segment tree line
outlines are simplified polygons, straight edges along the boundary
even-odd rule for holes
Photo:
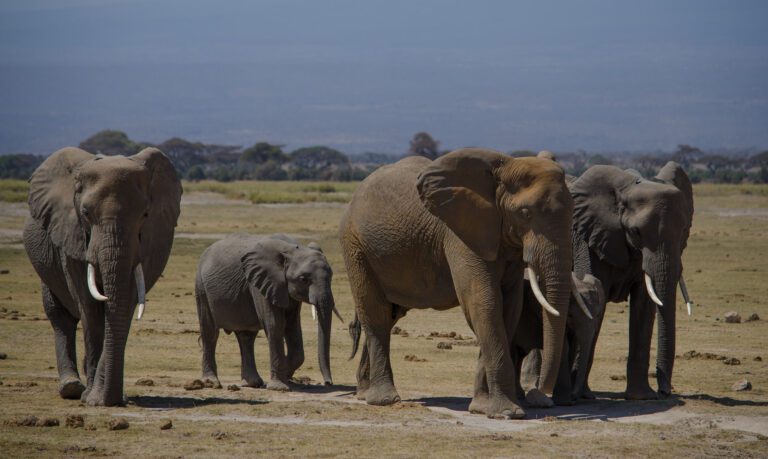
[[[345,181],[361,180],[381,165],[394,162],[404,156],[417,155],[435,159],[450,150],[440,150],[440,143],[427,132],[417,132],[409,142],[407,153],[367,153],[350,155],[326,146],[309,146],[286,152],[283,145],[260,141],[249,147],[201,143],[175,137],[156,145],[131,140],[126,133],[116,130],[102,130],[80,143],[79,147],[92,153],[107,155],[131,155],[148,146],[155,146],[165,153],[173,163],[181,177],[194,181],[207,179],[219,181],[246,180],[312,180]],[[646,177],[652,177],[668,160],[674,160],[685,168],[693,182],[738,183],[768,183],[768,150],[752,155],[729,155],[707,152],[693,146],[682,144],[670,153],[591,153],[582,151],[556,153],[556,158],[569,174],[578,176],[591,165],[608,164],[637,170]],[[0,155],[0,178],[27,179],[46,157],[32,154]],[[516,150],[508,153],[516,157],[537,155],[533,150]]]

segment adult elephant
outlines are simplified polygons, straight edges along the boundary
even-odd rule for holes
[[[146,292],[150,290],[164,269],[171,249],[182,191],[176,172],[167,157],[155,148],[148,148],[131,157],[93,155],[78,148],[65,148],[56,152],[43,162],[30,177],[29,201],[30,215],[24,228],[24,244],[28,255],[42,282],[43,306],[54,330],[60,394],[63,398],[80,398],[89,405],[123,405],[123,383],[124,353],[134,308],[139,304],[139,319],[143,313]],[[87,379],[87,388],[81,383],[76,363],[75,334],[78,321],[82,321],[85,345],[84,369]]]
[[[656,370],[659,395],[666,396],[672,392],[671,381],[675,355],[676,291],[678,280],[690,306],[682,279],[682,253],[686,246],[693,217],[693,202],[692,187],[688,176],[678,164],[669,161],[652,180],[646,180],[633,170],[622,170],[613,166],[593,166],[570,184],[574,205],[573,235],[574,253],[574,270],[580,278],[590,273],[601,281],[608,302],[630,302],[629,351],[627,363],[627,383],[625,395],[627,399],[655,399],[658,395],[648,384],[649,356],[655,316],[658,310],[658,341]],[[602,314],[598,320],[602,323]]]
[[[197,272],[195,292],[203,352],[202,365],[204,379],[212,382],[215,387],[221,387],[217,374],[215,351],[220,329],[235,333],[240,347],[242,384],[251,387],[264,387],[265,383],[256,369],[254,357],[254,341],[259,330],[264,329],[269,344],[271,377],[266,387],[273,390],[289,390],[288,381],[305,360],[300,315],[302,302],[310,304],[316,309],[318,321],[318,354],[319,366],[326,384],[332,384],[329,358],[332,317],[334,312],[341,321],[331,289],[332,271],[320,247],[316,244],[301,246],[293,239],[284,235],[259,236],[236,234],[216,242],[206,249],[201,256]]]
[[[504,418],[520,418],[525,414],[516,402],[514,365],[510,356],[511,338],[521,311],[523,274],[526,268],[544,293],[539,300],[549,311],[544,320],[543,390],[551,392],[557,375],[571,288],[572,250],[570,232],[573,203],[565,183],[563,170],[552,161],[535,158],[514,159],[492,150],[471,148],[456,150],[432,162],[422,157],[409,157],[375,172],[360,184],[341,223],[340,238],[359,323],[367,336],[358,371],[358,396],[375,405],[395,404],[400,398],[394,386],[389,354],[390,332],[395,322],[410,309],[447,309],[460,305],[481,346],[471,411]]]

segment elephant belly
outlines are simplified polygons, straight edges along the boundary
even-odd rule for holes
[[[252,303],[245,302],[243,303],[214,303],[210,305],[216,326],[227,331],[259,331],[261,328],[261,324]]]
[[[422,267],[412,267],[412,269],[401,269],[397,276],[387,275],[378,275],[379,283],[382,287],[387,300],[392,303],[397,304],[408,309],[433,309],[444,310],[459,305],[450,273],[447,267],[442,273]]]

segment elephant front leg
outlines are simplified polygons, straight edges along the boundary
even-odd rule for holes
[[[296,304],[286,313],[286,325],[285,338],[287,351],[288,367],[288,379],[293,378],[295,372],[303,365],[305,358],[303,342],[303,337],[300,318],[301,304]]]
[[[63,399],[79,399],[85,388],[80,379],[76,362],[76,348],[75,344],[77,323],[77,319],[71,315],[45,284],[42,284],[42,295],[44,309],[54,331],[57,366],[59,377],[58,392]]]
[[[657,393],[650,387],[648,378],[650,347],[655,316],[655,309],[647,295],[644,285],[639,282],[634,285],[631,291],[630,306],[629,349],[627,364],[627,382],[625,398],[635,400],[641,400],[658,399]]]
[[[264,328],[268,340],[270,356],[270,378],[265,387],[270,390],[283,391],[289,391],[288,378],[289,369],[288,360],[285,351],[285,338],[284,334],[285,324],[285,319],[284,314],[280,311],[276,311],[268,315],[265,321]]]
[[[96,388],[100,391],[104,381],[103,373],[99,379],[97,372],[98,365],[102,354],[104,338],[104,317],[103,312],[98,306],[90,306],[86,308],[82,308],[85,353],[84,362],[84,369],[87,379],[87,388],[82,394],[81,400],[86,401],[90,393]]]
[[[241,385],[247,387],[261,388],[265,387],[265,383],[259,374],[256,367],[254,355],[254,344],[256,336],[256,332],[244,331],[235,331],[238,342],[241,356]],[[222,388],[217,377],[214,383],[215,388]]]
[[[356,394],[356,398],[359,400],[365,400],[367,391],[370,386],[370,362],[367,345],[367,338],[363,337],[363,345],[361,349],[361,355],[356,376],[357,381]]]

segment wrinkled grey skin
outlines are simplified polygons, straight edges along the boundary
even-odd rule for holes
[[[270,378],[265,387],[274,390],[289,390],[288,381],[304,361],[304,353],[300,315],[302,302],[315,305],[317,310],[319,365],[326,385],[332,384],[329,360],[332,315],[335,304],[331,289],[332,270],[318,245],[301,246],[285,235],[258,236],[236,234],[216,242],[206,249],[201,256],[196,277],[196,298],[203,354],[202,365],[203,378],[213,383],[215,387],[221,387],[217,374],[215,351],[220,329],[235,333],[240,347],[242,384],[251,387],[264,387],[265,383],[256,369],[254,358],[254,340],[259,330],[265,330],[270,352]]]
[[[612,166],[594,166],[569,184],[574,203],[573,238],[574,270],[580,278],[589,273],[601,280],[608,302],[623,302],[630,298],[629,348],[625,397],[629,399],[653,399],[671,394],[675,351],[676,291],[683,268],[681,258],[688,239],[694,211],[691,182],[679,164],[668,162],[653,180],[642,179],[636,171],[625,171]],[[648,385],[649,356],[655,315],[659,317],[656,371],[659,395]],[[659,308],[650,298],[645,287],[644,272],[650,276],[655,290],[664,306]],[[602,314],[597,323],[602,324]],[[588,386],[584,394],[590,394]]]
[[[574,278],[576,290],[592,315],[592,320],[587,316],[572,297],[566,325],[566,338],[562,352],[561,365],[552,399],[556,405],[570,405],[580,398],[585,397],[586,377],[598,324],[597,319],[604,313],[605,303],[605,296],[600,280],[588,274],[582,279]],[[541,308],[534,296],[529,283],[527,281],[524,296],[524,305],[515,339],[516,351],[519,366],[521,366],[520,377],[521,384],[520,391],[539,387],[541,358],[540,351],[542,345],[541,334]]]
[[[64,148],[51,155],[31,176],[29,196],[30,215],[24,228],[24,245],[31,262],[41,279],[44,310],[54,330],[60,394],[63,398],[80,398],[88,405],[114,406],[124,404],[123,389],[124,353],[132,317],[137,301],[135,269],[138,264],[142,265],[147,292],[151,289],[163,270],[171,250],[182,190],[174,169],[169,160],[158,149],[148,148],[130,157],[117,156],[109,157],[96,156],[76,148]],[[82,321],[85,346],[84,372],[87,378],[87,389],[80,381],[76,363],[75,334],[78,321]],[[94,265],[98,290],[109,299],[102,302],[94,299],[87,288],[87,263]]]

